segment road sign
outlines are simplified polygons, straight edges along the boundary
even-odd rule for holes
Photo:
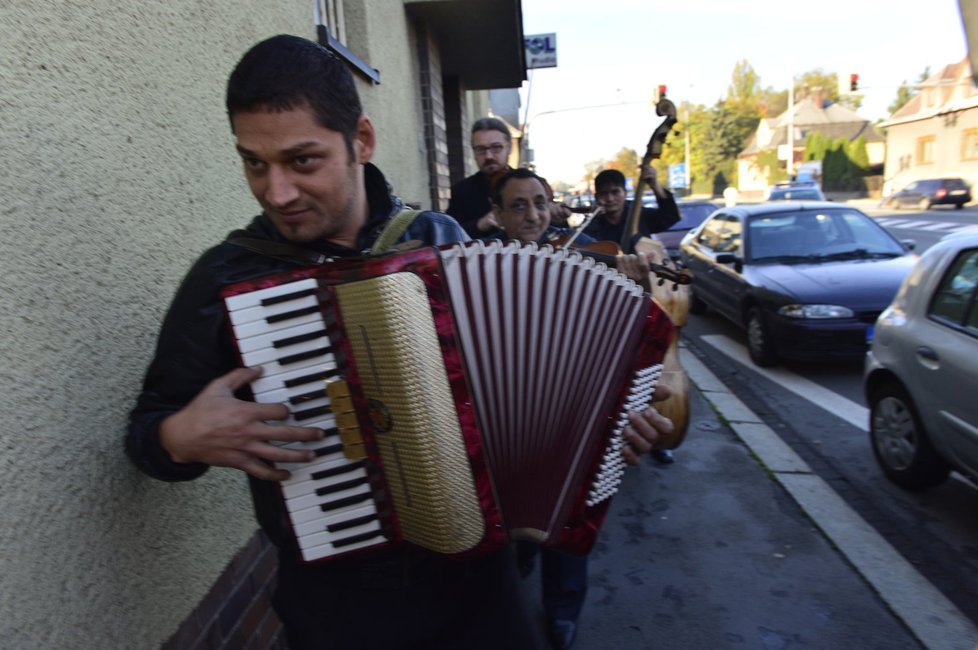
[[[679,163],[675,164],[670,164],[668,170],[668,184],[670,188],[686,188],[686,168],[685,163]]]

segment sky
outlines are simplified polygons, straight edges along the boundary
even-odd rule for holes
[[[520,91],[522,115],[538,173],[550,180],[574,183],[582,178],[586,162],[612,159],[623,146],[635,149],[641,157],[655,128],[662,118],[655,115],[652,99],[655,88],[662,83],[677,108],[683,101],[711,106],[726,96],[736,62],[746,60],[759,77],[761,87],[785,91],[793,77],[818,68],[827,73],[858,74],[863,103],[858,113],[872,122],[885,117],[901,83],[916,82],[926,67],[933,73],[966,56],[965,38],[957,0],[823,0],[817,3],[792,0],[681,0],[522,0],[524,34],[557,33],[557,67],[531,69]]]

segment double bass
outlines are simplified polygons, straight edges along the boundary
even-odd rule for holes
[[[675,327],[675,335],[663,360],[664,370],[658,384],[669,386],[673,393],[668,399],[655,403],[655,408],[663,415],[673,421],[674,431],[659,444],[659,448],[674,449],[681,445],[687,433],[690,417],[690,388],[688,376],[680,364],[678,346],[681,329],[687,322],[689,307],[689,282],[677,283],[670,287],[661,282],[661,273],[659,282],[651,282],[653,299],[669,316]],[[639,230],[642,205],[641,198],[648,184],[642,177],[642,170],[654,160],[660,158],[665,141],[677,121],[676,107],[663,95],[656,104],[656,114],[665,117],[654,131],[649,141],[639,169],[639,177],[622,239],[622,247],[635,240]],[[660,241],[643,236],[635,244],[635,251],[645,253],[654,267],[675,269],[676,274],[691,278],[682,271],[678,270]]]

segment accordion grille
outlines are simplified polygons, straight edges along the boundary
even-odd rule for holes
[[[403,539],[440,553],[458,553],[473,547],[483,538],[485,526],[431,311],[423,281],[415,273],[401,272],[336,286],[337,301],[369,411],[383,413],[383,426],[375,426],[376,441]]]

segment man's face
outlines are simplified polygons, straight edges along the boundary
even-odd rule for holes
[[[623,187],[615,185],[604,185],[596,191],[596,199],[599,206],[602,207],[605,213],[613,217],[619,215],[624,207],[626,197],[626,193]]]
[[[550,224],[547,195],[543,186],[536,178],[514,179],[507,180],[501,195],[503,205],[494,207],[502,227],[507,237],[526,243],[538,241]]]
[[[251,190],[265,212],[286,239],[297,243],[326,240],[353,247],[357,234],[366,218],[366,204],[361,163],[369,160],[373,141],[365,148],[362,136],[373,133],[369,120],[362,116],[354,142],[354,159],[350,157],[343,134],[319,125],[310,109],[304,106],[290,110],[241,112],[232,116],[238,151],[243,160],[245,175]]]
[[[511,146],[504,134],[495,130],[481,130],[472,133],[472,148],[476,162],[481,172],[490,175],[506,168]]]

